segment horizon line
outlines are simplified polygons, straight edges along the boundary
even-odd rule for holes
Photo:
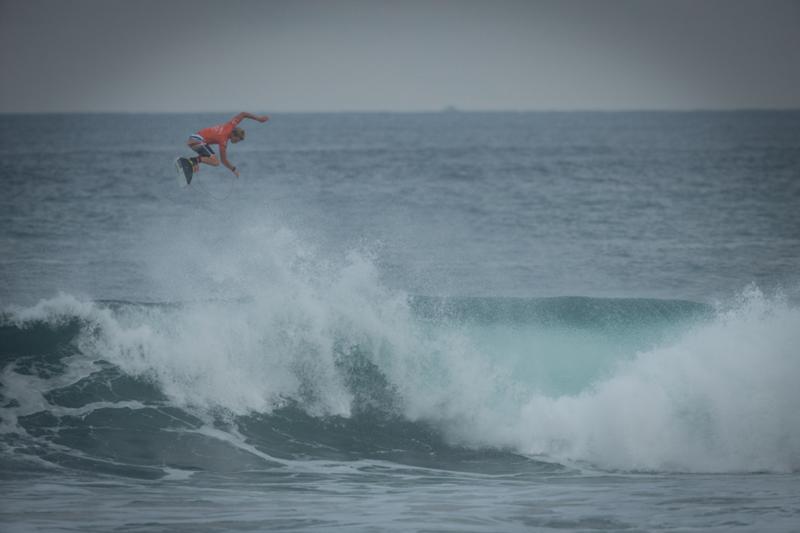
[[[464,109],[452,106],[438,109],[404,110],[380,110],[376,109],[354,110],[291,110],[265,111],[270,114],[425,114],[485,114],[568,113],[689,113],[726,113],[749,112],[800,112],[800,107],[752,107],[730,108],[640,108],[598,109],[587,108],[565,109],[536,108],[528,109]],[[0,115],[178,115],[201,114],[218,114],[237,113],[242,110],[231,109],[225,110],[141,111],[119,110],[52,110],[34,111],[30,110],[16,111],[0,111]]]

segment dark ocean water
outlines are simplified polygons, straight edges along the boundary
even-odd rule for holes
[[[800,525],[800,154],[800,112],[734,113],[495,113],[275,115],[268,124],[245,123],[248,141],[229,147],[240,179],[222,169],[203,168],[189,188],[179,189],[172,164],[189,133],[227,118],[215,115],[49,115],[0,117],[0,449],[0,520],[4,531],[368,531],[689,530],[796,531]]]

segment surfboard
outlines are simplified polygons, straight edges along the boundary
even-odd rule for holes
[[[181,187],[185,187],[190,184],[193,176],[193,168],[191,162],[186,158],[180,157],[175,160],[176,173],[178,182]]]

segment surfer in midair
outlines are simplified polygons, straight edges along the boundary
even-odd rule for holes
[[[239,172],[236,167],[227,159],[227,144],[229,140],[233,143],[237,143],[245,139],[245,131],[237,125],[244,119],[251,119],[263,123],[270,119],[267,115],[256,115],[246,112],[241,112],[227,122],[202,129],[191,135],[186,144],[199,155],[186,159],[192,166],[193,173],[199,172],[199,164],[203,163],[213,166],[219,166],[220,162],[239,178]],[[210,145],[218,144],[220,155],[219,160]]]

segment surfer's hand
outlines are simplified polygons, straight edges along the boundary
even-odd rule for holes
[[[257,120],[262,123],[263,123],[269,120],[269,118],[267,115],[263,115],[259,117],[258,116]]]

